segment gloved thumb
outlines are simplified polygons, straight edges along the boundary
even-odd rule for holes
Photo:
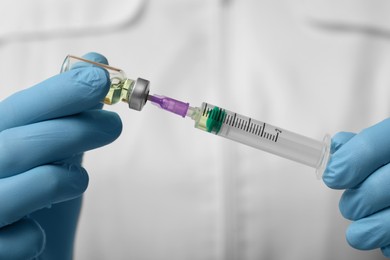
[[[335,153],[335,152],[351,139],[351,138],[355,136],[357,134],[350,132],[339,132],[334,136],[332,137],[331,150],[331,154]]]
[[[332,155],[335,153],[345,144],[352,138],[357,134],[350,132],[340,132],[335,135],[332,138],[330,152],[331,153],[330,158],[328,164],[329,166],[331,159],[332,161]],[[324,182],[327,186],[332,188],[334,187],[333,183],[334,179],[334,177],[331,171],[327,168],[326,168],[323,174],[322,178]]]

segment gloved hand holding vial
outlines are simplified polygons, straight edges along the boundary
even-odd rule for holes
[[[67,260],[72,258],[75,233],[81,206],[81,196],[88,186],[88,173],[81,165],[83,152],[105,145],[113,141],[120,135],[122,127],[120,119],[116,113],[102,110],[100,102],[108,92],[109,80],[107,73],[99,67],[83,67],[58,75],[12,95],[0,102],[0,259],[12,260],[29,259],[46,259]],[[89,54],[86,58],[101,62],[106,62],[105,57]]]

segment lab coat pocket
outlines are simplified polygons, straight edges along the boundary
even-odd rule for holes
[[[15,40],[22,40],[30,38],[38,38],[54,36],[65,36],[68,34],[76,34],[76,35],[96,33],[122,27],[131,24],[138,16],[143,9],[146,0],[112,0],[108,1],[96,0],[32,0],[28,1],[22,0],[2,0],[0,3],[0,41]]]
[[[390,1],[386,0],[293,0],[299,15],[303,20],[304,24],[314,28],[331,31],[367,34],[378,36],[390,37]]]

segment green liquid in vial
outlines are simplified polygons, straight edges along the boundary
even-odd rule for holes
[[[111,79],[111,83],[110,88],[108,93],[104,99],[104,103],[110,105],[118,103],[120,101],[128,102],[129,96],[129,92],[130,94],[134,85],[134,81],[130,79],[119,80],[114,78],[115,79]]]

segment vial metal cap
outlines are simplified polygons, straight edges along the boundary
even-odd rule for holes
[[[135,83],[133,88],[131,92],[128,93],[128,100],[129,108],[139,111],[141,111],[147,100],[149,92],[149,86],[150,82],[147,80],[140,78],[138,78]]]

